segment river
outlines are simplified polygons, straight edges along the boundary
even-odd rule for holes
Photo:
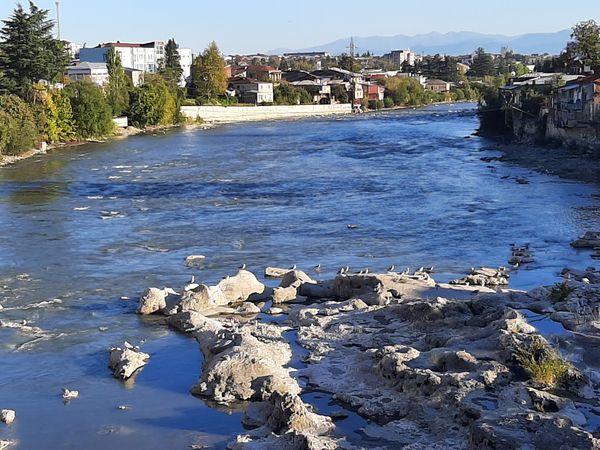
[[[506,266],[512,243],[530,243],[536,261],[512,273],[512,288],[526,289],[558,280],[557,273],[565,266],[583,267],[594,265],[588,253],[574,251],[568,243],[587,229],[600,229],[597,187],[540,173],[500,162],[483,162],[482,157],[499,156],[495,143],[472,135],[479,123],[471,103],[348,117],[228,125],[208,130],[188,130],[57,150],[0,169],[0,374],[0,407],[17,410],[17,421],[9,428],[0,426],[0,439],[16,439],[22,449],[51,448],[72,449],[187,448],[196,442],[222,449],[241,429],[240,412],[210,407],[187,392],[201,372],[201,353],[193,340],[168,330],[155,319],[135,316],[137,298],[147,286],[182,286],[193,272],[205,283],[214,283],[244,263],[258,275],[268,265],[309,269],[321,263],[321,278],[331,277],[342,264],[357,269],[385,270],[389,265],[417,267],[435,265],[435,279],[445,281],[463,275],[471,266]],[[109,348],[127,339],[152,355],[150,363],[131,384],[114,380],[107,366]],[[208,256],[200,268],[186,268],[184,258],[192,253]],[[61,388],[79,389],[80,398],[63,405]]]

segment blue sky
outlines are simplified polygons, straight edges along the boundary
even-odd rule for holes
[[[183,46],[201,50],[214,39],[225,53],[265,51],[281,47],[296,49],[321,44],[351,35],[359,36],[407,34],[411,35],[430,32],[469,31],[514,35],[529,32],[551,32],[569,28],[576,22],[593,18],[600,22],[600,0],[580,0],[573,4],[535,0],[504,0],[500,2],[481,0],[438,0],[418,1],[300,0],[296,1],[236,0],[221,1],[193,0],[61,0],[61,29],[63,38],[91,46],[108,41],[146,41],[173,37]],[[0,0],[0,18],[6,18],[18,2],[11,0]],[[51,10],[54,17],[55,0],[36,0],[36,5]]]

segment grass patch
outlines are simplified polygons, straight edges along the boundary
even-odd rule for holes
[[[558,352],[551,347],[540,337],[534,337],[531,343],[527,346],[516,347],[515,357],[517,361],[533,380],[549,387],[553,387],[567,376],[570,366],[569,362],[563,359]]]
[[[575,290],[573,287],[569,286],[567,281],[559,283],[555,283],[551,290],[550,295],[550,299],[552,303],[556,303],[560,302],[565,301],[570,294]]]

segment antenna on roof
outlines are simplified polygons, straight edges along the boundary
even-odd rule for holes
[[[60,42],[61,38],[60,25],[60,9],[59,0],[56,0],[55,5],[56,3],[56,7],[57,25],[57,38]]]

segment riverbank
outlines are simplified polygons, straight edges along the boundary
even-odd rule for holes
[[[138,314],[164,314],[168,325],[197,339],[204,357],[202,372],[191,393],[226,406],[245,402],[242,423],[250,430],[229,443],[228,449],[280,448],[288,446],[299,449],[362,448],[370,440],[384,450],[414,445],[424,448],[439,445],[451,449],[488,448],[552,447],[560,441],[581,449],[597,449],[600,443],[595,434],[600,424],[598,360],[589,354],[600,353],[600,332],[594,319],[572,311],[572,303],[593,311],[600,307],[600,272],[577,273],[560,288],[549,286],[526,292],[497,288],[507,282],[503,269],[478,269],[469,276],[478,278],[477,286],[436,283],[427,272],[343,275],[317,282],[300,270],[268,268],[264,272],[282,280],[276,288],[265,286],[250,271],[242,270],[213,286],[198,284],[178,290],[149,288],[140,299]],[[521,356],[541,346],[552,353],[549,342],[558,343],[570,356],[558,366],[538,374],[547,356],[536,356],[536,367]],[[369,421],[362,430],[363,440],[352,440],[336,430],[336,422],[355,413]],[[315,408],[303,401],[303,393],[317,391],[329,394],[338,411]]]

